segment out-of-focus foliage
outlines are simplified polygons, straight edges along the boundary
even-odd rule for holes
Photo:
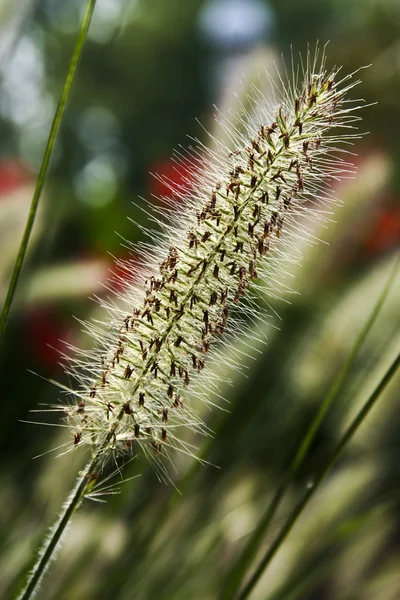
[[[313,233],[330,244],[305,247],[303,265],[294,267],[287,284],[300,293],[272,305],[282,318],[265,325],[270,343],[243,363],[248,376],[230,373],[234,385],[224,388],[230,412],[215,410],[205,417],[216,434],[213,440],[196,439],[199,454],[215,466],[201,467],[179,456],[171,476],[183,495],[160,483],[141,458],[132,462],[124,475],[143,475],[121,486],[121,495],[110,497],[106,505],[87,505],[76,515],[57,560],[44,582],[41,599],[216,599],[232,560],[243,546],[280,481],[293,452],[379,294],[400,243],[399,157],[400,89],[400,4],[395,0],[207,0],[98,0],[95,16],[62,129],[39,220],[1,356],[2,405],[0,471],[0,595],[8,597],[46,529],[62,503],[84,458],[78,452],[55,458],[57,451],[32,462],[31,458],[65,442],[64,431],[19,423],[42,403],[55,403],[56,388],[27,372],[33,370],[43,377],[64,377],[56,362],[64,342],[85,343],[71,314],[84,318],[96,310],[85,295],[100,292],[111,260],[107,252],[124,258],[129,249],[113,231],[132,242],[143,238],[126,216],[143,223],[140,197],[166,193],[149,171],[165,174],[179,183],[179,175],[169,157],[174,147],[191,145],[186,134],[206,140],[195,116],[220,136],[212,121],[214,101],[223,112],[236,107],[230,89],[240,89],[237,73],[261,71],[280,51],[304,50],[308,42],[329,40],[329,64],[343,64],[346,73],[369,63],[356,94],[378,104],[365,110],[362,128],[371,134],[356,145],[358,177],[339,185],[336,192],[345,204],[334,212],[330,228]],[[391,600],[400,596],[398,378],[375,410],[296,527],[252,597],[282,599],[313,598]],[[1,143],[0,184],[0,290],[3,294],[50,123],[76,35],[81,0],[26,2],[26,9],[2,0],[0,10],[4,24],[0,31]],[[365,398],[400,343],[399,285],[397,281],[337,404],[329,414],[276,520],[277,527],[312,478],[361,401]],[[253,29],[250,7],[265,8],[265,27]],[[207,13],[223,15],[207,37]]]

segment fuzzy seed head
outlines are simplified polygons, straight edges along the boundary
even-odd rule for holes
[[[191,453],[180,434],[182,425],[204,434],[207,429],[196,411],[196,401],[207,401],[207,387],[215,384],[202,373],[219,339],[230,340],[241,332],[237,321],[240,312],[255,319],[260,308],[255,304],[254,293],[273,284],[281,257],[299,234],[299,217],[315,218],[319,207],[332,201],[329,192],[330,183],[346,171],[346,163],[337,159],[337,146],[353,136],[341,133],[340,128],[350,128],[355,108],[344,96],[353,84],[348,76],[338,83],[338,69],[326,72],[324,56],[320,61],[317,57],[298,68],[282,87],[272,103],[257,89],[253,90],[257,108],[252,115],[246,115],[245,131],[228,130],[235,150],[231,151],[221,145],[207,155],[201,147],[192,152],[187,187],[178,193],[184,207],[181,214],[176,214],[176,204],[156,246],[142,248],[142,265],[136,271],[133,261],[118,263],[116,278],[126,282],[128,277],[135,280],[123,293],[116,294],[114,301],[102,302],[109,316],[104,324],[88,323],[85,328],[95,340],[95,348],[90,352],[76,350],[66,369],[80,382],[76,389],[67,391],[75,398],[67,407],[68,421],[73,431],[73,446],[88,444],[103,451],[106,458],[111,453],[122,453],[139,447],[150,456],[166,454],[171,447]],[[195,392],[190,403],[185,392],[195,383]]]

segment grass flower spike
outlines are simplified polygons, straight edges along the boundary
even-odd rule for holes
[[[66,371],[78,384],[71,388],[58,384],[68,397],[68,401],[61,409],[72,432],[69,449],[85,446],[91,449],[91,457],[47,538],[19,598],[27,600],[35,594],[70,519],[85,497],[97,498],[108,478],[100,474],[109,459],[122,454],[135,454],[139,448],[153,461],[161,478],[168,478],[166,467],[160,457],[172,458],[172,449],[193,455],[192,446],[182,434],[183,427],[205,435],[209,430],[201,418],[200,403],[212,404],[210,391],[218,391],[218,376],[207,370],[207,362],[221,361],[221,339],[232,351],[225,360],[231,368],[235,354],[239,369],[241,356],[233,341],[247,329],[251,345],[259,323],[262,336],[267,312],[259,294],[275,297],[279,292],[286,261],[298,260],[298,238],[312,240],[312,222],[328,218],[330,205],[335,201],[331,188],[334,182],[352,173],[352,166],[340,155],[358,134],[353,131],[358,102],[347,99],[347,91],[357,84],[352,75],[339,78],[340,69],[326,70],[325,54],[317,51],[312,58],[311,53],[276,84],[270,77],[265,79],[272,89],[268,95],[256,87],[251,88],[251,112],[242,105],[240,119],[235,115],[231,121],[222,119],[221,124],[229,141],[229,148],[211,136],[213,151],[200,144],[187,155],[176,157],[186,171],[185,183],[175,194],[173,201],[167,199],[162,220],[154,213],[158,232],[147,232],[153,243],[135,247],[135,260],[117,261],[115,272],[107,286],[113,293],[112,299],[100,300],[106,316],[102,322],[92,320],[83,325],[94,341],[92,351],[71,348],[71,356],[66,358]]]
[[[96,343],[92,352],[75,350],[67,369],[79,382],[78,388],[69,391],[74,400],[67,408],[68,422],[73,430],[73,446],[91,445],[100,468],[109,456],[140,448],[150,456],[168,455],[171,448],[192,452],[180,436],[181,427],[186,426],[203,433],[208,430],[196,411],[196,399],[207,401],[207,385],[217,385],[202,372],[219,339],[227,340],[241,332],[238,319],[242,314],[253,320],[264,317],[255,298],[260,291],[275,293],[277,274],[294,239],[307,234],[307,222],[320,217],[333,200],[329,190],[333,182],[352,170],[338,155],[339,147],[358,134],[344,133],[358,117],[352,113],[358,106],[345,98],[348,90],[356,84],[350,75],[338,81],[339,69],[326,70],[324,54],[320,59],[317,51],[315,57],[308,56],[285,82],[281,80],[268,98],[256,87],[251,91],[256,109],[253,114],[244,114],[246,125],[241,131],[225,121],[232,143],[232,149],[219,145],[207,153],[200,147],[191,153],[186,187],[178,192],[184,209],[177,215],[177,202],[169,207],[169,221],[163,224],[157,245],[144,245],[140,248],[141,264],[131,261],[118,263],[114,280],[124,284],[124,293],[116,292],[115,302],[103,302],[109,316],[105,324],[87,323],[85,327]],[[191,403],[184,397],[187,386],[195,388]]]

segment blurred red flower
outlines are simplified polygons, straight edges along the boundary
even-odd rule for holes
[[[366,240],[366,246],[369,251],[370,252],[375,254],[389,250],[395,247],[400,247],[400,205],[383,208],[377,216],[374,227],[370,232]]]
[[[70,341],[71,335],[71,326],[70,319],[65,317],[65,322],[62,314],[58,311],[51,308],[43,308],[31,310],[24,315],[23,320],[26,333],[26,343],[30,354],[34,357],[35,363],[48,368],[53,368],[60,360],[60,352],[66,352],[65,342]]]
[[[188,161],[183,160],[180,162],[176,162],[172,159],[166,159],[154,163],[151,167],[151,176],[149,184],[149,189],[151,194],[157,197],[173,198],[179,190],[186,186],[187,189],[193,170],[193,165]]]
[[[32,172],[31,172],[26,165],[18,161],[10,159],[0,159],[0,197],[9,193],[21,186],[33,180]]]

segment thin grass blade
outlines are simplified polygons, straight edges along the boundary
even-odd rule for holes
[[[231,568],[221,595],[221,600],[231,600],[240,586],[267,532],[278,509],[286,491],[303,462],[325,416],[330,407],[338,396],[359,352],[380,312],[398,272],[400,264],[400,257],[397,257],[386,283],[374,307],[359,334],[340,372],[323,400],[300,445],[282,481],[269,505],[238,559]]]
[[[332,453],[328,458],[316,477],[312,486],[308,488],[303,498],[292,511],[274,541],[265,554],[248,582],[239,595],[235,596],[236,600],[245,600],[249,595],[263,574],[282,545],[284,541],[313,495],[319,487],[328,472],[339,457],[348,443],[359,428],[389,383],[393,378],[400,366],[400,352],[394,360],[377,386],[362,407],[345,432]]]
[[[25,228],[16,260],[11,277],[5,302],[2,311],[0,319],[0,342],[4,334],[10,310],[23,264],[26,254],[40,199],[47,176],[51,158],[55,145],[56,140],[64,114],[66,105],[79,61],[87,35],[96,2],[96,0],[88,0],[80,27],[77,40],[67,74],[63,89],[51,127],[30,208]]]

